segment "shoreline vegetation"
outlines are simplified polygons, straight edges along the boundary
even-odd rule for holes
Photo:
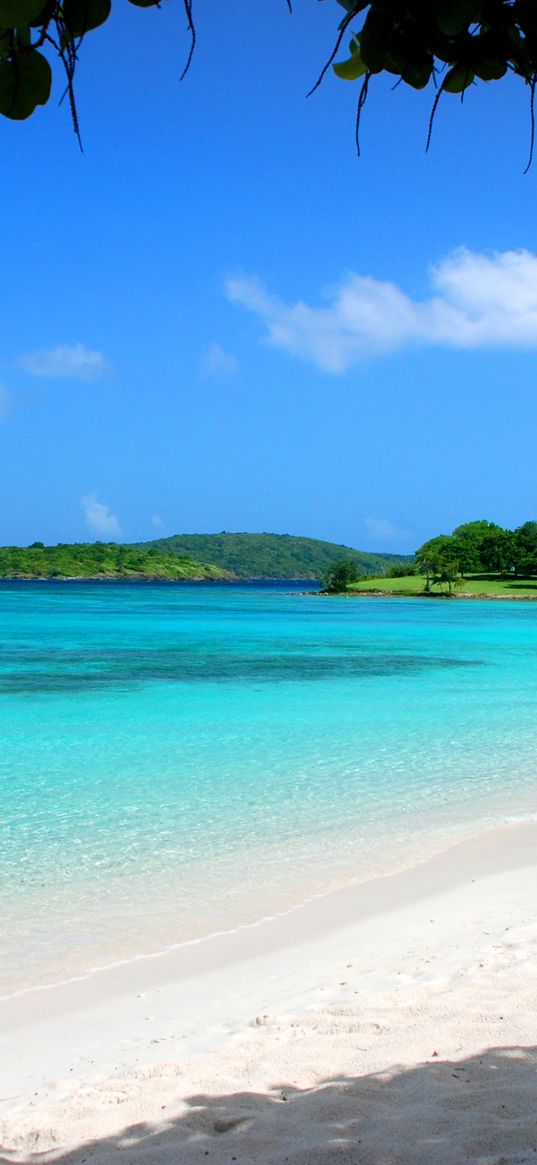
[[[345,558],[354,563],[361,576],[382,575],[394,567],[402,567],[414,560],[412,555],[364,552],[344,545],[301,536],[267,533],[232,533],[223,531],[217,534],[176,535],[149,543],[137,544],[139,548],[150,546],[161,553],[187,555],[204,562],[210,562],[229,572],[237,579],[294,579],[317,580],[338,560]]]
[[[235,533],[204,535],[177,535],[145,543],[60,543],[51,547],[37,541],[26,547],[0,547],[0,581],[100,581],[187,582],[320,581],[322,594],[352,597],[389,597],[527,600],[537,599],[537,521],[528,521],[512,532],[490,522],[479,520],[457,527],[451,535],[441,535],[427,541],[414,555],[374,554],[315,539],[288,535]]]
[[[374,554],[319,540],[288,535],[232,533],[223,532],[215,535],[179,535],[146,543],[129,544],[109,543],[61,543],[51,547],[37,541],[27,547],[0,547],[0,579],[7,580],[131,580],[180,582],[273,579],[316,581],[330,566],[344,555],[352,561],[360,575],[377,575],[410,562],[409,555]]]
[[[460,525],[449,535],[440,535],[427,541],[417,550],[413,559],[396,565],[374,578],[360,574],[355,563],[346,557],[333,564],[321,579],[322,593],[362,596],[374,594],[389,597],[531,600],[537,598],[537,521],[528,521],[514,530],[507,530],[489,521],[479,520]]]
[[[499,576],[470,575],[450,590],[426,590],[426,575],[417,575],[409,578],[397,579],[378,578],[350,584],[346,590],[337,592],[321,591],[322,594],[336,593],[348,597],[406,597],[439,600],[453,599],[458,600],[491,600],[528,601],[537,600],[537,578],[533,577],[526,578],[506,579]]]
[[[15,581],[63,581],[100,580],[189,581],[230,581],[230,573],[213,564],[203,563],[185,556],[164,555],[152,550],[134,550],[123,545],[102,543],[61,544],[51,547],[36,543],[26,548],[10,547],[0,548],[0,579]]]

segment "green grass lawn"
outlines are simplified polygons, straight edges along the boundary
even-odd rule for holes
[[[452,592],[455,595],[491,596],[496,595],[514,598],[537,598],[537,578],[502,578],[498,575],[474,575],[464,579],[459,579]],[[348,592],[356,594],[363,593],[380,592],[398,595],[415,595],[424,593],[425,583],[425,576],[410,576],[402,578],[393,578],[381,577],[371,578],[349,585]],[[447,587],[432,587],[431,595],[447,593]]]

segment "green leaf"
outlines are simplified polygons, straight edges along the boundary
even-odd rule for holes
[[[369,11],[360,34],[360,51],[367,70],[374,73],[381,72],[385,65],[389,50],[389,38],[394,23],[379,10],[372,7]]]
[[[436,16],[438,27],[442,33],[450,37],[455,37],[468,28],[469,25],[479,19],[481,5],[475,0],[435,0]]]
[[[409,62],[402,71],[401,74],[403,81],[416,89],[422,89],[426,87],[430,80],[433,66],[433,58],[426,56],[422,60]]]
[[[5,57],[9,56],[11,49],[11,41],[10,36],[8,32],[0,32],[0,60]]]
[[[50,95],[52,75],[49,63],[37,49],[16,54],[13,59],[0,61],[0,113],[11,119],[24,120],[33,113],[37,105],[46,104]]]
[[[533,34],[537,33],[537,9],[532,0],[519,0],[517,7],[517,17],[519,25],[526,34]]]
[[[51,5],[50,0],[45,0],[45,4],[42,0],[38,11],[34,17],[29,22],[31,28],[41,28],[50,15],[50,9]]]
[[[138,7],[145,8],[156,6],[159,2],[159,0],[129,0],[130,3]]]
[[[365,73],[366,67],[359,53],[355,53],[347,60],[333,64],[333,72],[341,79],[348,80],[356,80]]]
[[[457,94],[462,92],[474,81],[474,71],[465,65],[457,65],[448,71],[442,85],[442,90],[449,93]]]
[[[415,51],[409,51],[409,47],[405,40],[400,37],[394,39],[389,52],[386,58],[385,67],[386,70],[397,76],[402,76],[404,71],[415,59]],[[416,46],[412,45],[410,49],[414,50]]]
[[[111,0],[64,0],[63,6],[63,18],[66,26],[67,40],[81,37],[87,32],[102,25],[109,17],[111,9]]]
[[[4,28],[14,28],[20,26],[28,25],[40,13],[43,8],[43,0],[0,0],[0,25]]]
[[[490,60],[485,59],[474,62],[473,66],[476,76],[484,81],[488,81],[501,79],[507,73],[507,62],[499,60]]]

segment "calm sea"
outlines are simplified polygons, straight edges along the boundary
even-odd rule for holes
[[[537,604],[368,598],[349,600],[304,594],[289,584],[172,586],[164,584],[0,584],[0,862],[1,994],[52,982],[283,911],[319,892],[417,861],[454,841],[506,820],[533,815],[537,807]]]

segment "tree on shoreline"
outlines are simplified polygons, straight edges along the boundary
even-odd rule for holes
[[[529,576],[537,575],[537,521],[529,521],[512,531],[504,529],[496,524],[482,520],[468,523],[455,529],[451,535],[439,535],[427,541],[416,552],[417,569],[426,576],[425,591],[430,591],[431,586],[447,583],[450,588],[460,575],[463,579],[467,573],[479,574],[496,573]]]
[[[363,576],[359,563],[350,559],[341,559],[332,564],[321,578],[320,582],[323,592],[328,593],[340,593],[345,591],[349,584],[359,581]]]
[[[514,531],[514,568],[517,574],[537,574],[537,521],[528,521]]]
[[[451,535],[439,535],[425,543],[416,553],[416,559],[417,569],[426,576],[425,592],[430,592],[431,587],[446,584],[450,592],[461,571],[461,544]]]

